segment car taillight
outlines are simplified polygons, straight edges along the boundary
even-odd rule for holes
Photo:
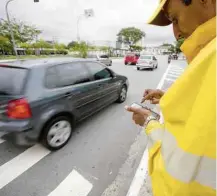
[[[22,99],[13,100],[8,103],[7,110],[7,115],[9,118],[18,119],[23,119],[30,118],[32,115],[30,107],[28,101],[26,99],[22,98]]]

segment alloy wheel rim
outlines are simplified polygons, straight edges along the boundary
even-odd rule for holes
[[[58,147],[64,144],[69,138],[71,134],[72,129],[70,123],[68,121],[64,120],[63,120],[55,123],[50,129],[47,136],[47,140],[49,145],[53,147]]]
[[[121,101],[124,101],[126,98],[126,91],[127,93],[126,88],[122,88],[120,96]]]

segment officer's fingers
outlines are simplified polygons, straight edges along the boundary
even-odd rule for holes
[[[143,98],[144,97],[150,93],[151,91],[151,89],[146,89],[143,94]]]
[[[138,109],[133,107],[127,106],[125,106],[125,109],[129,112],[137,113],[137,111]]]
[[[151,100],[151,104],[158,104],[159,103],[159,99],[154,98]]]
[[[149,111],[143,108],[135,108],[133,107],[125,106],[125,108],[128,112],[132,112],[137,114],[144,115]]]

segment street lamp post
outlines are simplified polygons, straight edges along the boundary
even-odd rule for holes
[[[10,17],[8,11],[8,4],[13,1],[15,0],[8,0],[5,7],[6,11],[7,21],[8,19],[8,25],[12,41],[13,47],[13,49],[15,53],[17,59],[18,59],[17,48],[16,50],[16,45],[14,37],[14,35],[11,24],[10,19]]]
[[[79,16],[77,20],[77,38],[78,44],[80,42],[80,38],[79,29],[79,24],[81,19],[84,15],[83,14]]]
[[[8,6],[10,2],[15,1],[13,0],[8,0],[5,6],[6,13],[8,24],[9,29],[12,41],[13,47],[13,49],[15,53],[17,59],[18,59],[18,55],[15,41],[14,36],[13,30],[11,24],[10,18],[8,10]],[[35,3],[39,2],[39,0],[34,0]]]
[[[78,17],[77,22],[77,38],[78,44],[80,42],[80,38],[79,25],[82,18],[84,16],[87,18],[93,17],[94,16],[94,12],[93,9],[85,9],[84,12],[84,14],[82,14]]]

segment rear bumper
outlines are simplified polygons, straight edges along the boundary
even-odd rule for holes
[[[150,68],[153,68],[153,65],[145,64],[137,64],[137,67],[141,68],[145,68],[143,69],[148,68],[146,69]]]
[[[0,132],[4,132],[5,134],[3,137],[3,139],[8,140],[8,141],[18,145],[30,145],[34,144],[38,141],[39,135],[37,131],[33,129],[30,125],[29,121],[20,121],[4,122],[0,121]]]
[[[125,64],[137,64],[137,61],[125,61]]]

